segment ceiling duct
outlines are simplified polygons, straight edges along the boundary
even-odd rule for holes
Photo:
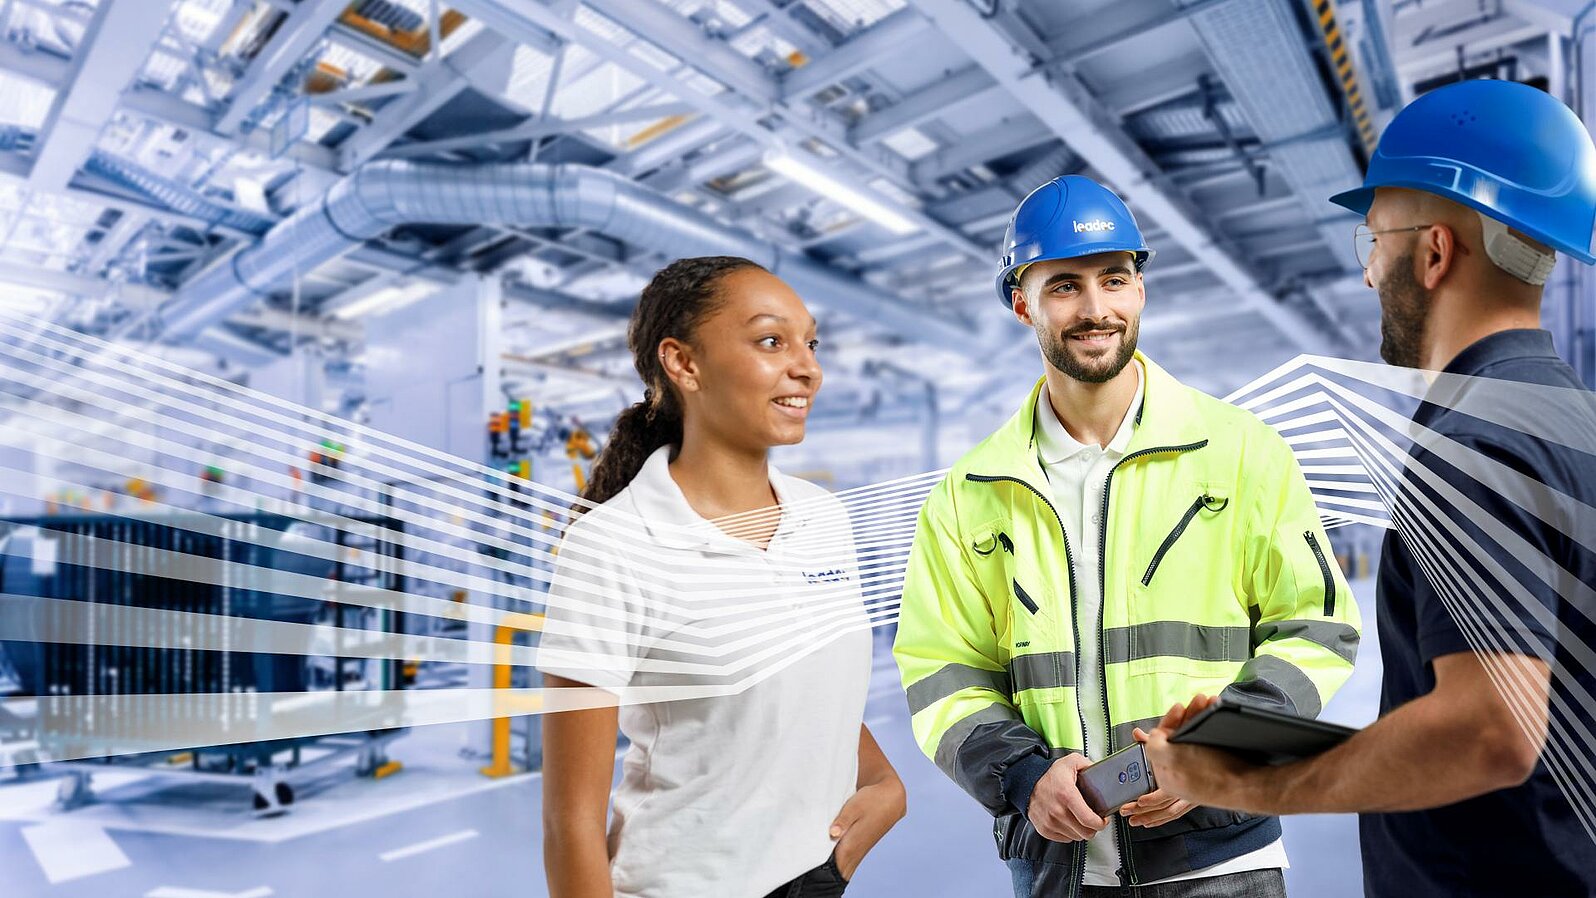
[[[466,166],[393,160],[367,164],[337,183],[318,200],[274,226],[258,243],[219,260],[190,281],[161,309],[162,339],[171,344],[186,341],[290,283],[292,279],[401,225],[417,223],[578,229],[597,233],[669,258],[725,254],[747,256],[784,279],[808,301],[884,327],[906,338],[967,352],[972,350],[969,328],[740,229],[724,224],[609,171],[573,164],[493,164]]]

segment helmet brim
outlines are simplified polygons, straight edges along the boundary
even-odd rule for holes
[[[1132,255],[1135,269],[1138,274],[1142,272],[1155,255],[1155,251],[1141,244],[1125,246],[1111,246],[1093,249],[1088,252],[1051,256],[1036,259],[1004,268],[997,277],[997,291],[1000,302],[1006,307],[1012,309],[1012,290],[1018,286],[1014,276],[1015,271],[1027,265],[1049,261],[1054,261],[1112,252],[1124,252]]]
[[[1376,189],[1372,187],[1360,187],[1355,189],[1342,192],[1329,197],[1329,202],[1347,209],[1360,215],[1366,215],[1373,201]]]
[[[1586,264],[1596,264],[1596,257],[1589,250],[1573,246],[1553,235],[1517,222],[1505,221],[1500,212],[1470,197],[1464,196],[1451,196],[1435,192],[1434,184],[1394,180],[1377,186],[1364,187],[1334,195],[1329,201],[1362,215],[1366,215],[1374,199],[1376,190],[1380,187],[1406,189],[1429,193],[1496,219],[1555,250]]]

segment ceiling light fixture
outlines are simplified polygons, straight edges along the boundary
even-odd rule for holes
[[[792,181],[808,188],[826,198],[837,202],[899,236],[915,233],[922,229],[914,221],[865,190],[847,184],[782,148],[767,151],[763,160],[766,167]]]

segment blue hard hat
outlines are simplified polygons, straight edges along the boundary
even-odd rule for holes
[[[1000,301],[1006,306],[1010,305],[1016,270],[1033,262],[1081,257],[1098,253],[1122,251],[1134,254],[1137,271],[1154,255],[1148,247],[1131,212],[1117,195],[1099,183],[1080,175],[1065,175],[1052,180],[1034,190],[1019,204],[1010,220],[996,284]]]
[[[1586,264],[1596,263],[1593,226],[1596,221],[1596,148],[1580,119],[1561,101],[1538,89],[1512,81],[1474,80],[1451,84],[1422,95],[1400,111],[1385,129],[1370,164],[1362,187],[1333,196],[1331,202],[1366,215],[1378,187],[1398,187],[1428,192],[1468,206]]]

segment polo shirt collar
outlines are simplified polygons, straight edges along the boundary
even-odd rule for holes
[[[1544,329],[1513,329],[1498,332],[1485,336],[1460,352],[1445,368],[1443,373],[1469,375],[1475,375],[1491,364],[1511,359],[1557,357],[1552,334]]]
[[[1035,407],[1037,446],[1038,455],[1043,465],[1057,464],[1085,450],[1099,448],[1081,443],[1073,437],[1059,420],[1050,403],[1045,385],[1038,391]],[[1139,361],[1135,361],[1138,379],[1137,390],[1114,436],[1104,450],[1122,456],[1130,443],[1145,394],[1146,377]]]
[[[760,552],[757,547],[729,535],[694,510],[668,471],[672,447],[666,444],[653,452],[627,487],[644,527],[655,542],[665,547],[727,553]],[[783,535],[802,525],[813,513],[802,503],[792,504],[783,484],[784,475],[773,464],[768,466],[770,483],[782,510],[776,534]]]

